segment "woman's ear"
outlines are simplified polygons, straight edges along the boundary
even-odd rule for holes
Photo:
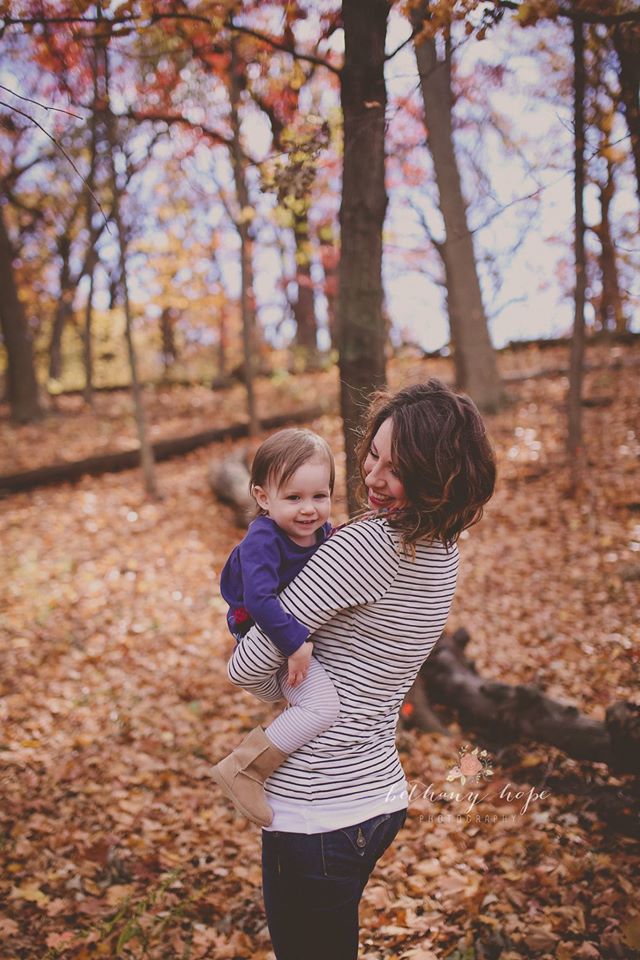
[[[261,486],[255,485],[250,490],[260,509],[268,512],[269,506],[269,498],[267,493]]]

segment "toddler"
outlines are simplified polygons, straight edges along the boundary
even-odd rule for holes
[[[294,751],[329,728],[338,716],[340,705],[333,683],[314,657],[308,628],[285,610],[277,595],[301,570],[331,531],[329,517],[335,474],[334,460],[327,442],[309,430],[287,429],[270,436],[259,448],[252,464],[250,487],[260,514],[250,525],[246,536],[233,550],[220,576],[221,594],[229,606],[227,622],[237,644],[255,622],[288,660],[286,675],[280,674],[283,693],[290,705],[266,730],[257,726],[234,751],[213,768],[213,777],[239,810],[252,821],[268,827],[273,817],[264,793],[264,781]]]

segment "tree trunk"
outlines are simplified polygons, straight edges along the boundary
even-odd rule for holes
[[[125,333],[131,376],[131,384],[134,406],[134,412],[140,446],[140,455],[146,492],[152,499],[158,499],[158,491],[156,482],[153,449],[148,440],[142,396],[137,367],[137,360],[133,336],[132,314],[128,286],[128,279],[126,265],[126,239],[120,209],[120,200],[115,159],[115,153],[117,138],[114,127],[115,119],[110,107],[109,98],[109,87],[108,52],[105,48],[104,55],[105,70],[106,116],[107,135],[111,164],[111,181],[113,196],[113,218],[116,225],[119,251],[120,282],[126,321]]]
[[[153,450],[148,440],[146,426],[146,421],[142,399],[142,393],[137,368],[137,357],[133,340],[132,317],[128,287],[128,280],[126,268],[126,241],[118,201],[114,198],[114,216],[118,234],[120,269],[122,289],[126,323],[125,332],[131,376],[131,385],[134,404],[134,410],[137,429],[140,445],[140,453],[146,493],[153,499],[158,499],[158,492],[155,473]],[[117,190],[114,170],[114,190]]]
[[[59,380],[62,372],[62,337],[64,329],[72,311],[73,291],[71,287],[70,266],[71,240],[69,235],[66,233],[58,239],[58,251],[61,258],[60,285],[59,296],[53,321],[49,350],[49,378],[53,380]]]
[[[584,160],[584,103],[585,85],[584,36],[582,22],[573,21],[574,80],[574,166],[575,242],[575,263],[576,275],[574,323],[570,359],[568,403],[568,425],[567,450],[570,458],[571,488],[574,493],[580,482],[583,463],[581,402],[585,340],[584,317],[586,289],[586,278],[584,204],[585,165]]]
[[[311,265],[309,257],[309,224],[307,215],[300,217],[296,217],[293,230],[296,248],[295,252],[297,299],[292,305],[294,317],[296,324],[296,344],[303,355],[306,366],[313,368],[317,363],[318,356],[317,347],[317,325],[316,321],[314,289],[311,273]]]
[[[88,245],[86,265],[89,278],[89,287],[85,309],[85,319],[83,333],[83,357],[85,377],[84,396],[85,404],[93,405],[94,376],[92,328],[93,314],[93,303],[95,270],[97,263],[96,245],[98,236],[93,224],[93,197],[98,151],[98,136],[99,108],[104,99],[101,97],[100,84],[104,87],[106,79],[104,71],[105,55],[99,56],[97,44],[93,46],[92,65],[93,97],[90,125],[90,166],[87,178],[85,197],[85,218],[88,235]],[[98,16],[101,16],[101,2],[97,3]]]
[[[384,386],[386,380],[382,276],[382,231],[387,205],[385,178],[385,113],[387,100],[384,72],[384,57],[389,7],[387,0],[343,0],[342,10],[345,41],[345,57],[341,77],[341,100],[344,122],[344,146],[342,199],[340,212],[341,244],[338,315],[340,354],[341,410],[344,426],[348,512],[353,513],[359,506],[353,482],[357,473],[355,453],[356,431],[360,424],[362,411],[371,392]]]
[[[177,359],[177,351],[175,339],[174,325],[176,321],[177,311],[172,307],[166,307],[161,311],[160,321],[162,348],[163,372],[164,379],[168,380],[170,368]]]
[[[217,372],[214,379],[222,385],[227,381],[227,340],[228,336],[227,327],[227,311],[226,304],[222,303],[219,308],[218,315],[218,330],[219,336],[216,354],[216,362]]]
[[[238,111],[243,80],[244,67],[236,53],[235,40],[231,42],[230,96],[232,139],[231,155],[237,198],[240,209],[240,216],[236,226],[240,237],[241,257],[241,312],[244,361],[244,375],[247,397],[247,408],[250,436],[258,435],[259,425],[254,388],[255,358],[256,347],[255,336],[256,322],[254,304],[253,279],[252,246],[249,221],[246,212],[250,206],[250,201],[246,178],[245,163],[240,140],[240,121]]]
[[[7,354],[7,395],[11,410],[11,418],[18,423],[26,423],[42,417],[38,393],[38,387],[35,372],[32,342],[21,302],[18,295],[13,267],[13,250],[9,234],[5,223],[3,206],[0,201],[0,287],[2,294],[0,301],[0,320],[4,344]]]
[[[640,29],[637,24],[628,23],[615,26],[613,33],[613,40],[619,62],[619,81],[622,101],[630,136],[636,174],[636,189],[640,200],[640,33]]]
[[[601,274],[602,291],[597,313],[602,331],[613,330],[617,333],[625,333],[627,328],[627,320],[620,288],[617,265],[616,252],[611,229],[610,207],[615,191],[614,168],[612,161],[607,160],[607,182],[598,184],[601,215],[599,224],[592,228],[600,243],[599,263]]]
[[[93,403],[93,354],[92,331],[93,305],[95,262],[92,262],[90,267],[89,280],[89,287],[85,309],[85,319],[83,333],[83,358],[85,378],[85,384],[83,393],[85,402],[91,406]]]
[[[438,60],[435,40],[429,37],[415,41],[415,52],[420,78],[429,150],[433,161],[440,208],[445,226],[444,256],[446,260],[447,295],[457,386],[468,393],[480,408],[488,412],[496,410],[501,401],[502,393],[495,353],[490,340],[477,269],[472,237],[467,222],[467,212],[453,140],[451,74],[451,47],[447,39],[445,59]],[[417,30],[429,17],[429,3],[423,1],[412,13],[412,25]]]

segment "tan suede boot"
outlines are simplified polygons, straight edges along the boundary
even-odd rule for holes
[[[253,822],[261,826],[269,826],[274,816],[264,794],[264,781],[290,756],[271,743],[261,727],[255,727],[245,738],[234,751],[217,764],[212,771],[212,775],[223,791],[241,813]]]

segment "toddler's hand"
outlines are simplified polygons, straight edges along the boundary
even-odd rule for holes
[[[295,687],[304,680],[307,674],[313,650],[313,643],[310,641],[305,641],[295,653],[288,657],[288,682]]]

